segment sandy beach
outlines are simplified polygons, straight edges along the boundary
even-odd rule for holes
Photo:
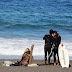
[[[49,65],[45,65],[44,62],[44,60],[33,60],[32,63],[36,63],[41,65],[37,67],[33,67],[19,66],[11,66],[9,67],[3,66],[3,61],[8,61],[8,60],[13,62],[18,61],[20,60],[16,59],[0,59],[0,72],[72,72],[72,67],[66,68],[62,68],[59,64],[59,67],[58,65],[54,66],[53,64]],[[70,60],[70,65],[72,66],[72,60]],[[53,63],[53,61],[50,62]]]

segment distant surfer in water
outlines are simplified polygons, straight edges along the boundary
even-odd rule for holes
[[[58,49],[59,45],[61,41],[61,37],[60,36],[57,32],[58,31],[53,31],[53,35],[54,35],[53,39],[54,47],[53,51],[54,53],[54,65],[56,65],[56,53],[58,57],[58,64],[57,65],[61,64],[59,62]]]
[[[43,39],[44,40],[45,40],[44,53],[45,51],[45,64],[47,64],[47,52],[49,56],[50,55],[49,57],[48,58],[48,62],[50,66],[50,57],[53,55],[51,54],[50,56],[51,48],[52,48],[53,40],[53,36],[52,35],[53,31],[52,28],[49,32],[49,34],[44,36]]]

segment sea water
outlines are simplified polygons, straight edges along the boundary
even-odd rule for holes
[[[50,29],[56,30],[61,37],[62,38],[61,43],[63,43],[66,47],[69,53],[69,56],[72,56],[72,1],[70,0],[0,0],[0,57],[1,59],[12,58],[21,58],[21,57],[25,50],[27,48],[31,49],[31,45],[34,44],[33,57],[34,55],[35,59],[44,59],[44,42],[43,38],[45,34],[48,34]]]

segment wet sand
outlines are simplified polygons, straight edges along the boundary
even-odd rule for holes
[[[11,62],[20,61],[17,59],[0,59],[0,72],[72,72],[72,67],[66,68],[63,68],[59,65],[54,66],[53,63],[53,61],[51,61],[51,65],[46,65],[44,64],[44,60],[33,60],[32,63],[36,63],[41,65],[37,67],[33,67],[21,66],[11,66],[9,67],[3,66],[3,61],[13,61]],[[72,66],[72,60],[70,60],[70,65]]]

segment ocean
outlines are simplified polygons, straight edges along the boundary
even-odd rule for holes
[[[43,38],[45,34],[48,34],[50,29],[56,30],[58,32],[62,39],[61,42],[62,43],[65,45],[69,53],[69,56],[72,56],[72,0],[0,0],[0,59],[15,58],[13,59],[18,58],[20,59],[26,48],[29,48],[30,49],[32,44],[34,44],[33,57],[34,55],[35,59],[44,59],[44,42]]]

